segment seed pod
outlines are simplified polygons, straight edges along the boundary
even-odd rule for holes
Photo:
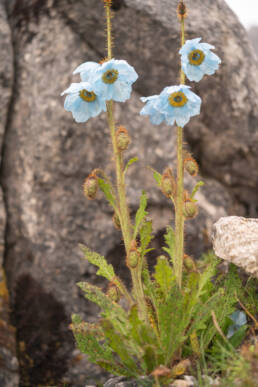
[[[120,220],[118,215],[115,213],[114,214],[112,218],[113,223],[116,229],[120,230],[121,228]]]
[[[181,0],[179,4],[178,3],[177,11],[177,15],[180,21],[186,18],[187,16],[187,9],[186,5],[185,5],[183,0]]]
[[[84,193],[86,197],[90,200],[91,200],[95,199],[98,189],[98,180],[96,175],[95,172],[92,172],[86,179],[83,185]]]
[[[176,182],[174,177],[170,168],[168,168],[163,172],[161,182],[161,189],[164,195],[169,198],[171,195],[174,196],[176,192]]]
[[[183,211],[184,215],[186,218],[187,219],[191,219],[195,217],[198,213],[198,208],[195,202],[191,201],[192,200],[188,200],[184,202],[184,206]]]
[[[186,171],[192,176],[196,176],[198,174],[199,168],[197,162],[191,157],[186,157],[184,160],[184,166]]]
[[[133,241],[132,243],[132,247],[131,247],[127,256],[126,259],[127,266],[132,269],[135,269],[137,266],[139,262],[140,256],[139,251],[138,253],[136,241]]]
[[[125,127],[121,126],[120,126],[116,132],[116,138],[117,146],[118,150],[122,152],[122,151],[126,150],[131,142],[131,140]]]
[[[111,282],[108,287],[106,295],[113,301],[116,302],[118,302],[120,298],[120,294],[119,290],[115,284]]]

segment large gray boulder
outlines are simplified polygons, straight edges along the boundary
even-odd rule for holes
[[[84,260],[77,244],[83,243],[108,257],[123,277],[127,278],[125,266],[121,261],[121,237],[111,222],[112,211],[100,194],[98,200],[89,202],[84,198],[81,186],[85,177],[97,166],[113,176],[112,154],[105,115],[92,119],[86,124],[76,124],[69,113],[65,112],[60,94],[77,77],[72,77],[72,72],[80,63],[90,60],[97,61],[105,56],[103,1],[89,0],[72,1],[66,0],[13,0],[5,2],[0,0],[0,4],[7,6],[13,39],[7,45],[9,52],[14,48],[14,62],[15,80],[13,87],[10,72],[7,90],[12,97],[8,120],[3,120],[4,144],[1,172],[1,185],[4,191],[7,226],[3,231],[5,247],[4,263],[12,302],[13,320],[17,330],[17,344],[21,373],[21,383],[28,385],[67,383],[79,387],[101,380],[100,371],[86,362],[74,348],[73,339],[68,327],[71,314],[80,312],[83,318],[91,321],[96,317],[97,309],[83,298],[75,282],[88,280],[105,287],[95,274],[95,270]],[[189,17],[187,21],[187,34],[189,38],[199,36],[215,45],[223,63],[219,72],[193,87],[203,99],[202,116],[193,119],[185,131],[189,147],[198,159],[206,184],[199,195],[200,203],[200,215],[187,225],[186,243],[191,247],[189,252],[197,256],[210,246],[210,232],[213,222],[228,214],[247,215],[255,209],[258,174],[254,167],[257,162],[257,134],[255,130],[258,120],[257,102],[258,90],[256,64],[244,30],[223,0],[204,3],[198,0],[189,2]],[[116,121],[128,128],[133,142],[125,157],[139,156],[140,162],[129,171],[127,185],[132,213],[136,211],[141,190],[145,189],[149,196],[150,213],[154,215],[155,245],[159,250],[162,240],[162,233],[169,222],[173,221],[173,214],[168,201],[160,194],[146,166],[150,165],[161,172],[169,164],[175,164],[175,129],[164,126],[152,126],[147,118],[138,115],[142,105],[138,96],[159,93],[165,85],[178,83],[178,68],[179,28],[176,19],[176,0],[126,0],[114,2],[115,58],[125,58],[140,75],[130,102],[116,105]],[[193,179],[187,178],[187,186],[193,187]],[[6,72],[1,68],[0,80]],[[9,70],[13,68],[11,58]]]

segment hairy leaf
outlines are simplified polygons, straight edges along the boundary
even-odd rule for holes
[[[110,281],[114,280],[115,275],[113,267],[111,264],[108,264],[105,258],[99,254],[90,250],[89,248],[83,245],[80,245],[81,249],[85,255],[85,259],[86,259],[91,263],[99,267],[99,269],[96,274],[104,277]]]
[[[168,226],[167,229],[167,231],[164,237],[165,239],[165,241],[168,247],[164,247],[163,250],[167,252],[169,255],[171,259],[172,264],[174,264],[175,254],[175,235],[174,231],[171,226]]]
[[[194,199],[195,195],[199,189],[199,188],[205,184],[203,181],[199,181],[195,186],[191,194],[190,198],[193,199]]]
[[[154,277],[157,283],[160,287],[160,288],[165,295],[168,295],[172,285],[174,276],[173,275],[173,270],[165,256],[160,256],[159,258],[158,256],[158,261],[155,267]]]
[[[141,246],[141,255],[143,256],[147,254],[147,252],[151,250],[151,249],[146,250],[149,244],[153,238],[152,233],[152,221],[145,221],[139,232],[140,236]]]

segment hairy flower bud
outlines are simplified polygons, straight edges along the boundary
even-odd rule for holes
[[[184,159],[184,167],[187,172],[192,176],[196,176],[198,174],[199,168],[197,162],[190,156],[189,156]]]
[[[83,185],[83,188],[85,196],[90,200],[91,200],[95,199],[98,189],[98,180],[96,175],[95,172],[92,172],[86,179]]]
[[[125,127],[121,126],[120,126],[116,132],[116,138],[117,146],[119,151],[123,151],[126,150],[131,142],[131,140]]]
[[[185,5],[183,0],[180,0],[180,1],[177,8],[177,15],[180,21],[186,18],[187,16],[187,9],[186,5]]]
[[[167,168],[162,175],[161,184],[161,189],[164,195],[169,198],[171,195],[174,196],[176,192],[176,182],[174,177],[170,168]]]
[[[132,269],[134,269],[136,268],[138,264],[140,259],[140,255],[137,249],[137,245],[136,241],[133,241],[132,243],[132,247],[131,247],[127,256],[126,259],[127,266]]]
[[[120,220],[118,215],[115,213],[114,214],[112,218],[113,223],[116,229],[120,230],[121,228]]]
[[[111,282],[109,285],[106,293],[107,295],[112,301],[117,302],[118,302],[120,298],[120,294],[119,290],[115,284]]]
[[[196,265],[193,258],[186,254],[184,254],[184,262],[183,260],[184,266],[185,266],[187,270],[191,271],[195,271],[197,270]]]
[[[186,218],[187,219],[191,219],[195,217],[198,213],[198,208],[195,202],[191,200],[188,200],[184,202],[184,206],[183,211],[184,215]]]

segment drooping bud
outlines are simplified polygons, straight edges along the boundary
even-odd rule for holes
[[[170,168],[168,168],[163,172],[161,182],[161,189],[164,195],[169,198],[171,195],[174,196],[176,192],[176,182],[174,177]]]
[[[83,188],[85,196],[90,200],[91,200],[95,199],[98,189],[98,179],[94,171],[86,178],[86,179],[83,185]]]
[[[103,0],[105,5],[111,6],[112,4],[112,0]]]
[[[116,133],[116,137],[117,147],[119,151],[123,151],[126,150],[131,142],[131,140],[125,127],[121,126],[117,129]]]
[[[118,215],[116,214],[118,213],[114,213],[114,214],[112,218],[113,223],[116,229],[120,230],[121,228],[120,220]]]
[[[186,18],[187,16],[187,9],[186,5],[185,5],[183,0],[180,0],[180,1],[177,8],[177,15],[180,21]]]
[[[184,160],[184,167],[187,172],[192,176],[196,176],[198,174],[199,168],[197,163],[191,156],[187,156]]]
[[[121,295],[119,290],[115,284],[111,282],[108,286],[107,292],[106,293],[107,295],[112,301],[117,302],[119,301]]]
[[[196,271],[197,269],[194,259],[190,256],[186,254],[184,254],[184,258],[183,262],[186,269],[190,271]]]
[[[140,255],[137,249],[137,245],[136,241],[132,241],[132,244],[127,256],[126,259],[127,266],[132,269],[134,269],[136,268],[138,264],[140,259]]]
[[[183,211],[184,215],[186,218],[187,219],[191,219],[195,217],[198,213],[198,208],[195,202],[191,200],[188,200],[184,202],[184,206]]]

